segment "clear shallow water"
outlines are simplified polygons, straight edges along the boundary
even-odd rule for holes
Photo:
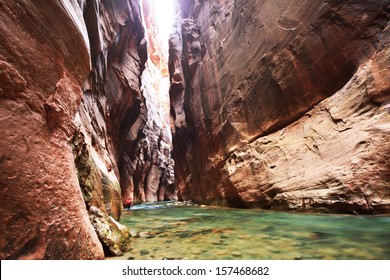
[[[133,250],[116,259],[155,259],[160,260],[164,258],[181,259],[289,259],[390,259],[390,216],[356,216],[301,214],[258,210],[203,207],[189,206],[175,206],[170,203],[135,205],[131,210],[125,211],[121,219],[121,223],[129,227],[133,235],[139,236],[132,239]]]

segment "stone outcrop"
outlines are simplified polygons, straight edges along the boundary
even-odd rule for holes
[[[106,255],[110,256],[114,255],[118,256],[123,254],[124,251],[127,251],[130,245],[130,234],[129,229],[121,229],[115,221],[119,221],[122,209],[121,189],[118,182],[115,177],[111,177],[98,165],[94,159],[93,151],[86,142],[84,134],[78,130],[74,135],[72,141],[72,148],[74,155],[78,178],[84,201],[88,210],[89,218],[103,246]]]
[[[316,211],[372,213],[390,212],[389,146],[385,138],[389,131],[390,116],[387,107],[390,100],[389,47],[389,3],[385,1],[268,1],[188,1],[180,1],[182,11],[181,28],[171,38],[170,72],[172,81],[171,96],[178,96],[171,109],[174,120],[174,144],[175,174],[180,194],[184,199],[191,198],[199,202],[208,202],[240,207],[254,207]]]

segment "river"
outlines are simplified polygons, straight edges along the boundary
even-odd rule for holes
[[[159,203],[137,205],[123,213],[121,223],[129,227],[132,233],[136,237],[132,239],[132,250],[122,256],[112,259],[152,259],[229,260],[233,259],[256,260],[262,259],[273,260],[314,259],[390,259],[390,216],[362,216],[340,215],[306,214],[268,211],[251,209],[237,209],[188,205],[180,205],[165,202]]]

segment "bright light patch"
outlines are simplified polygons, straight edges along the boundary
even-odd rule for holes
[[[174,20],[175,16],[175,0],[149,0],[149,1],[151,5],[155,10],[156,18],[156,22],[162,39],[168,41],[170,33],[171,33]]]

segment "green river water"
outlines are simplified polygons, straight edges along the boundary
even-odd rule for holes
[[[132,239],[132,250],[121,257],[113,259],[150,259],[161,260],[165,258],[171,259],[210,260],[229,260],[233,259],[254,260],[262,259],[273,260],[312,259],[390,259],[390,216],[362,216],[303,214],[247,209],[237,209],[175,205],[175,203],[157,203],[138,205],[124,212],[121,219],[121,223],[129,227],[133,235],[138,236]]]

